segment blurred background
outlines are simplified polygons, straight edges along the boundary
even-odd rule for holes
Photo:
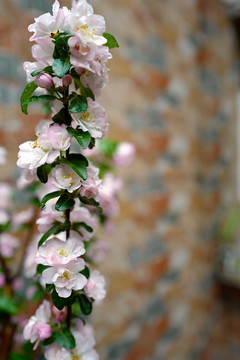
[[[137,150],[134,162],[120,173],[126,183],[120,197],[121,212],[115,222],[116,233],[106,238],[111,250],[100,268],[107,280],[108,296],[102,304],[95,309],[92,319],[95,326],[100,358],[107,360],[239,360],[240,353],[240,128],[239,56],[240,52],[240,0],[229,0],[224,3],[219,0],[89,0],[96,12],[106,17],[107,31],[117,36],[121,49],[114,49],[110,67],[110,80],[99,102],[107,109],[110,125],[109,137],[116,140],[133,142]],[[8,161],[6,166],[1,168],[0,180],[6,180],[14,171],[19,143],[33,138],[35,125],[42,118],[40,107],[32,107],[27,117],[21,113],[19,103],[20,94],[25,84],[25,74],[22,67],[23,60],[31,60],[28,26],[36,16],[51,10],[52,0],[0,0],[0,144],[8,149]],[[61,5],[71,5],[71,1],[61,1]]]

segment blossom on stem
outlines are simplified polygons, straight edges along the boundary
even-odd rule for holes
[[[48,89],[52,87],[54,83],[52,78],[51,75],[50,75],[46,73],[41,73],[36,76],[35,81],[36,85],[37,85],[42,88]]]
[[[69,264],[71,261],[75,260],[80,256],[84,254],[85,252],[84,246],[82,242],[75,238],[71,237],[65,241],[65,242],[56,237],[53,237],[45,242],[38,250],[36,254],[36,262],[40,264],[57,267]]]
[[[42,280],[43,284],[54,284],[56,291],[60,297],[66,298],[70,296],[73,290],[81,290],[86,285],[87,281],[86,277],[79,273],[85,268],[85,263],[83,259],[77,259],[77,260],[68,264],[64,266],[52,267],[45,269],[42,274]]]
[[[92,198],[96,200],[98,200],[99,196],[99,188],[102,181],[99,177],[99,168],[96,167],[91,164],[87,167],[87,172],[88,176],[86,180],[81,182],[81,187],[79,191],[80,195],[83,197],[87,197],[88,199]]]
[[[51,336],[52,332],[51,326],[47,323],[50,321],[51,315],[51,306],[49,302],[45,300],[42,303],[39,307],[36,312],[29,320],[23,331],[24,338],[32,343],[36,342],[34,349],[38,346],[39,342],[48,338]]]
[[[65,164],[60,164],[56,166],[55,167],[51,173],[54,185],[61,189],[65,189],[69,191],[70,192],[72,192],[80,187],[81,183],[81,179],[71,167]]]
[[[105,279],[100,273],[98,270],[93,270],[90,272],[90,276],[86,285],[84,288],[85,292],[88,297],[92,298],[97,301],[99,301],[103,299],[106,295],[105,284]]]
[[[18,154],[18,158],[17,165],[22,168],[30,169],[31,170],[40,166],[46,163],[51,164],[60,154],[60,150],[67,150],[70,146],[71,141],[71,137],[68,133],[65,125],[61,125],[55,124],[52,121],[44,120],[39,123],[36,129],[37,140],[33,141],[28,141],[24,143],[19,146],[20,150]]]
[[[8,233],[3,233],[1,234],[0,235],[0,254],[5,258],[11,258],[14,254],[15,249],[19,247],[19,240],[15,237]]]
[[[84,132],[88,131],[94,139],[95,138],[102,138],[106,133],[108,129],[108,125],[106,113],[103,107],[95,101],[94,102],[91,98],[87,98],[88,102],[88,107],[87,111],[79,113],[73,113],[72,116],[75,122],[75,125],[80,127]]]

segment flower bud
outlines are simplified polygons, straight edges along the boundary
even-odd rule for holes
[[[58,310],[54,305],[52,308],[53,312],[56,317],[57,321],[61,322],[65,320],[67,315],[67,313],[66,308],[63,308],[63,310]]]
[[[63,86],[67,86],[66,87],[71,85],[72,81],[72,76],[68,74],[67,74],[62,78],[62,82]]]
[[[37,332],[39,336],[39,339],[42,341],[48,338],[52,335],[52,330],[50,325],[46,323],[44,323],[40,324],[37,328]]]
[[[37,85],[42,88],[48,89],[52,87],[54,83],[53,84],[53,80],[52,78],[49,74],[45,73],[41,73],[37,75],[35,81],[36,85]]]

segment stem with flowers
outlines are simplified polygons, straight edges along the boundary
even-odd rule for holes
[[[17,165],[24,170],[25,179],[35,181],[37,177],[41,183],[46,184],[46,191],[40,202],[41,214],[37,222],[41,234],[34,260],[38,263],[36,274],[55,307],[53,311],[50,301],[44,300],[26,325],[23,332],[25,339],[35,344],[34,349],[41,345],[46,359],[98,359],[98,353],[93,349],[95,342],[91,328],[85,324],[86,316],[90,315],[93,305],[105,297],[105,280],[98,270],[92,269],[88,249],[96,230],[98,219],[105,220],[104,210],[101,205],[101,189],[104,173],[86,157],[86,153],[94,150],[96,140],[100,139],[107,133],[108,125],[105,109],[96,101],[108,79],[107,61],[111,58],[110,49],[119,46],[113,35],[105,32],[105,22],[103,16],[93,14],[93,9],[85,0],[73,1],[71,9],[61,8],[57,0],[53,5],[53,13],[44,14],[35,19],[35,23],[29,26],[29,31],[34,32],[29,41],[34,41],[32,52],[35,62],[24,62],[28,83],[21,96],[21,109],[26,115],[29,103],[45,101],[51,104],[51,120],[41,120],[36,129],[36,140],[21,143]],[[77,145],[79,150],[72,151]]]

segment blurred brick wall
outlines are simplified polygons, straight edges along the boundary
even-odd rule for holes
[[[121,196],[121,212],[116,222],[117,232],[107,239],[112,249],[101,268],[108,280],[108,297],[93,315],[102,360],[181,360],[200,359],[206,348],[213,324],[218,315],[215,311],[216,295],[213,277],[216,236],[223,205],[233,200],[235,184],[234,156],[234,104],[236,88],[235,47],[233,36],[220,4],[217,0],[208,1],[140,0],[92,0],[97,12],[105,16],[109,31],[117,36],[121,50],[113,50],[114,58],[111,62],[110,81],[100,101],[106,107],[111,125],[110,134],[114,139],[132,141],[137,147],[137,156],[133,164],[122,171],[126,186]],[[16,146],[32,136],[34,127],[39,118],[37,109],[31,111],[28,118],[20,113],[18,98],[24,82],[24,75],[21,69],[23,60],[30,60],[27,26],[32,20],[33,16],[49,9],[51,1],[25,0],[0,0],[1,33],[0,38],[0,140],[10,151],[9,162],[1,177],[6,176],[14,166],[17,152]],[[230,346],[230,340],[226,341],[226,347]],[[69,5],[70,1],[60,2]]]

